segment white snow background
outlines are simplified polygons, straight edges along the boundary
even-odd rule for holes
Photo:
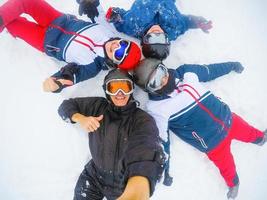
[[[11,37],[5,29],[0,35],[0,107],[0,200],[71,200],[77,179],[84,166],[90,158],[87,134],[80,129],[78,125],[73,126],[62,121],[57,114],[57,109],[61,102],[66,98],[81,96],[104,96],[101,85],[106,72],[102,72],[95,78],[67,89],[61,95],[42,92],[42,83],[44,79],[59,69],[64,64],[48,57],[29,46],[22,41]],[[241,74],[232,73],[209,83],[204,84],[230,106],[233,111],[239,114],[251,124],[262,130],[267,129],[267,85],[267,27],[266,0],[178,0],[177,5],[182,13],[187,14],[201,15],[212,20],[214,26],[209,35],[199,30],[192,30],[180,37],[172,44],[170,57],[164,62],[171,67],[176,67],[185,63],[193,63],[206,64],[227,61],[239,61],[245,66],[245,71]],[[227,188],[216,167],[201,153],[172,135],[171,156],[171,173],[174,178],[174,183],[170,188],[159,183],[151,200],[158,200],[166,199],[173,200],[221,200],[226,199]],[[267,145],[263,147],[233,141],[232,148],[241,182],[238,200],[267,200]],[[75,0],[47,0],[54,6],[63,12],[77,15],[78,7]],[[119,6],[128,9],[134,0],[107,0],[102,2],[105,11],[110,6]],[[141,90],[137,88],[135,96],[144,104],[147,98]],[[0,0],[0,4],[4,3],[4,0]]]

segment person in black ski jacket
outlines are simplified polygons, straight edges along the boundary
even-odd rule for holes
[[[106,94],[106,98],[100,97],[92,97],[76,98],[63,101],[58,110],[59,114],[63,120],[69,121],[80,124],[82,128],[89,132],[89,145],[92,158],[86,165],[78,180],[75,190],[74,200],[88,199],[93,200],[106,198],[110,200],[115,199],[123,200],[128,199],[143,200],[148,199],[153,194],[156,183],[162,175],[165,158],[160,142],[157,127],[152,117],[144,111],[136,107],[136,102],[133,98],[132,94],[133,90],[133,84],[131,76],[126,72],[119,69],[114,69],[105,77],[103,87]]]

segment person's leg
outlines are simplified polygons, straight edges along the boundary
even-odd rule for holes
[[[237,114],[233,113],[233,122],[231,130],[234,139],[248,143],[253,143],[258,144],[264,140],[264,133],[261,131],[248,124],[248,123],[239,116]]]
[[[62,15],[62,13],[58,11],[48,4],[46,1],[42,0],[10,0],[3,4],[0,8],[0,15],[3,21],[3,25],[5,26],[17,18],[23,13],[29,14],[40,26],[47,27],[51,22],[57,18]]]
[[[232,187],[238,184],[239,182],[235,164],[233,156],[231,152],[230,146],[231,144],[231,135],[228,135],[216,148],[207,153],[208,158],[216,165],[220,172],[226,183],[229,187]]]
[[[104,197],[100,190],[97,187],[94,183],[93,178],[88,174],[86,169],[84,169],[79,178],[76,185],[74,195],[74,200],[102,200]]]
[[[29,21],[25,18],[21,17],[19,17],[11,23],[9,23],[6,27],[11,35],[15,37],[19,37],[33,47],[43,52],[44,52],[44,40],[46,28],[40,26],[35,23]]]

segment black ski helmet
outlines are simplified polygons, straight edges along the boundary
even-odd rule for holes
[[[162,63],[161,60],[160,60],[153,58],[149,58],[141,61],[138,65],[133,71],[133,78],[135,83],[144,90],[147,91],[147,84],[149,80],[150,75],[152,74],[158,65]]]
[[[111,80],[121,79],[125,79],[129,80],[133,82],[133,78],[132,77],[127,71],[117,68],[115,69],[114,69],[110,71],[109,72],[105,77],[104,79],[103,88],[107,98],[109,99],[110,98],[109,95],[106,94],[106,83]],[[134,83],[133,86],[134,88]]]
[[[153,58],[163,60],[167,58],[169,54],[170,50],[170,44],[145,44],[143,43],[141,44],[142,48],[142,52],[144,56],[144,57],[149,58]]]
[[[165,33],[161,33],[159,34],[164,35],[165,39],[165,42],[163,43],[151,43],[148,41],[146,40],[150,40],[147,38],[151,37],[151,35],[149,35],[154,33],[149,33],[150,34],[145,34],[142,38],[141,47],[142,47],[142,51],[143,55],[147,58],[153,58],[157,59],[162,60],[166,59],[170,52],[170,43],[168,39],[168,37]]]
[[[135,83],[145,91],[151,94],[164,95],[166,95],[170,93],[175,89],[177,88],[177,81],[179,81],[180,80],[176,78],[176,71],[173,69],[169,69],[159,60],[151,58],[149,58],[141,61],[138,66],[134,69],[133,74],[133,78]],[[167,71],[168,76],[168,80],[166,84],[157,89],[155,87],[154,91],[151,87],[157,85],[156,82],[158,83],[155,78],[152,82],[151,76],[158,68],[164,69],[165,73]],[[157,79],[160,80],[162,79]]]

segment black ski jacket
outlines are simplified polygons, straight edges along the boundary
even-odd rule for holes
[[[105,98],[99,97],[85,97],[66,100],[59,107],[58,112],[62,119],[71,122],[71,118],[73,114],[78,113],[88,116],[92,116],[96,117],[103,114],[104,118],[100,123],[100,127],[95,132],[89,133],[89,144],[92,160],[86,165],[93,165],[95,173],[95,179],[96,183],[106,197],[110,196],[117,197],[121,195],[125,188],[128,178],[135,176],[142,176],[147,178],[150,183],[150,195],[153,194],[156,182],[161,176],[165,159],[163,151],[160,145],[159,135],[157,127],[153,118],[144,111],[136,107],[136,103],[132,100],[125,107],[116,107]],[[92,168],[92,166],[85,166],[85,168]]]

